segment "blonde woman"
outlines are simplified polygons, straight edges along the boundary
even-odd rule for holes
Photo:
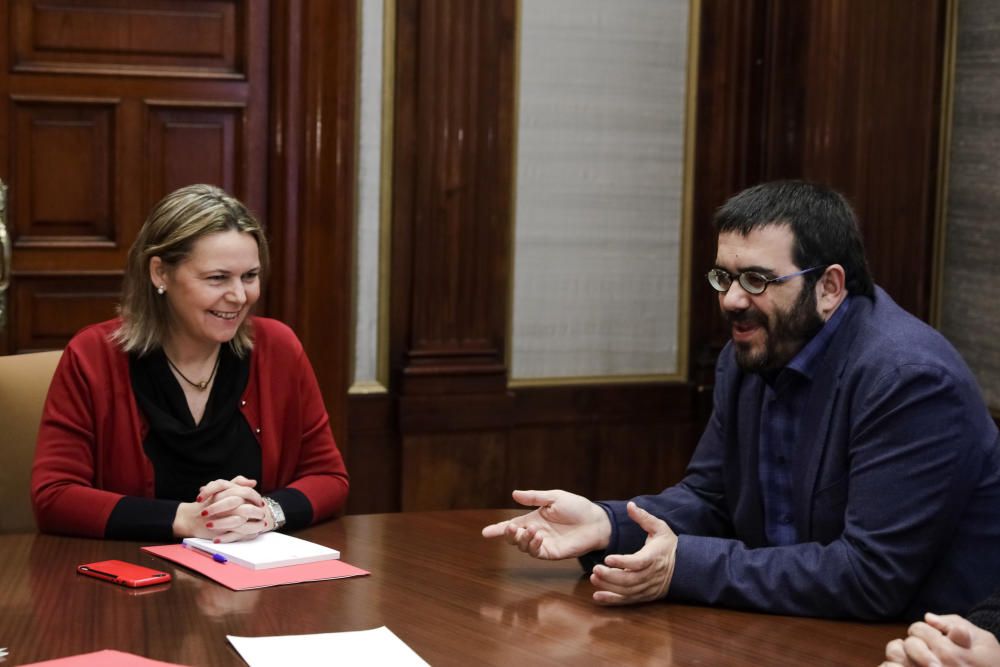
[[[267,242],[260,224],[240,202],[212,185],[189,185],[170,194],[154,207],[130,251],[118,318],[82,329],[67,346],[50,388],[43,415],[33,470],[32,498],[39,527],[44,532],[104,538],[159,540],[195,536],[223,542],[250,538],[268,530],[303,527],[342,512],[348,493],[348,475],[334,440],[313,369],[292,330],[275,320],[251,316],[268,262]]]

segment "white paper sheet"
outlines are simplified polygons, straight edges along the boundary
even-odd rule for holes
[[[292,664],[298,667],[363,666],[390,664],[396,666],[429,666],[415,652],[386,627],[382,626],[371,630],[347,632],[263,637],[241,637],[226,635],[228,639],[249,667],[287,667]]]

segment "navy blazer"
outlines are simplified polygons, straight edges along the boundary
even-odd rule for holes
[[[717,366],[713,414],[681,482],[659,494],[634,498],[638,505],[666,521],[679,536],[675,569],[667,599],[746,608],[782,614],[879,619],[917,616],[928,610],[940,613],[963,613],[1000,584],[1000,437],[972,375],[958,353],[938,332],[900,308],[878,287],[874,299],[856,297],[819,364],[801,427],[793,478],[793,498],[799,544],[771,547],[766,543],[758,469],[758,435],[764,384],[759,375],[744,372],[736,365],[731,342],[723,351]],[[624,500],[602,503],[612,516],[612,541],[606,553],[632,553],[641,548],[647,535],[626,514]]]

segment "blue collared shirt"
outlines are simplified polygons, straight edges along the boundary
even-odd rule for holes
[[[848,309],[851,300],[848,296],[819,331],[771,381],[766,378],[760,425],[758,472],[762,496],[765,535],[769,544],[775,546],[795,544],[799,541],[795,526],[792,473],[801,424],[801,417],[808,402],[815,370]]]

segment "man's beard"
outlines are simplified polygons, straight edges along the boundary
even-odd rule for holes
[[[739,366],[746,372],[756,372],[779,369],[785,366],[805,344],[815,336],[825,323],[817,312],[815,290],[812,286],[803,285],[798,297],[789,310],[785,311],[775,310],[772,322],[761,312],[752,307],[740,312],[723,312],[730,325],[739,321],[750,321],[760,326],[764,334],[764,344],[762,349],[745,342],[735,342],[735,357]]]

